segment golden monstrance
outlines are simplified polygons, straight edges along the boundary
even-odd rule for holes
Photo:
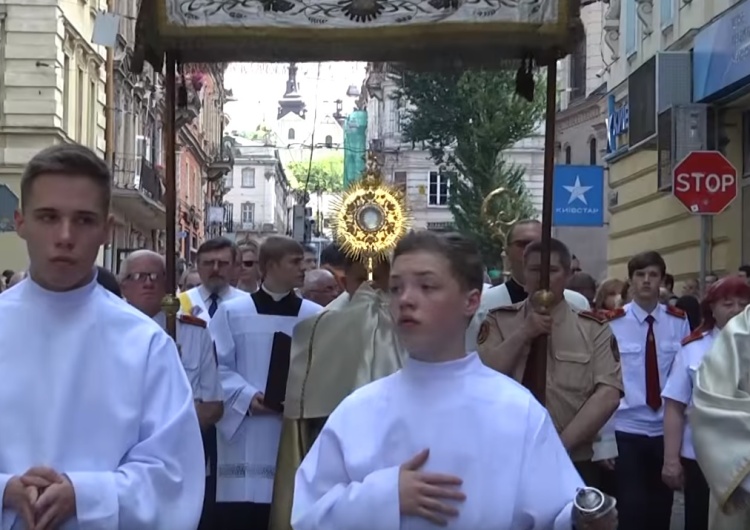
[[[349,258],[364,262],[368,272],[368,280],[372,281],[373,270],[375,263],[388,258],[390,252],[409,229],[410,221],[402,189],[384,181],[376,156],[369,153],[367,165],[362,179],[349,186],[334,204],[333,229],[335,241]]]

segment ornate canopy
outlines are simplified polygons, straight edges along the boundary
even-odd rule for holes
[[[581,33],[579,14],[580,0],[142,0],[137,23],[137,40],[133,68],[138,71],[146,60],[160,70],[165,52],[175,52],[180,60],[186,62],[222,62],[245,61],[272,62],[348,60],[359,61],[407,62],[441,66],[496,65],[508,59],[533,57],[540,65],[571,52]]]

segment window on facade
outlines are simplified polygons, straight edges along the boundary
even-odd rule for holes
[[[292,128],[291,127],[288,131],[288,135],[287,136],[288,140],[294,140],[295,138],[295,130]]]
[[[241,221],[243,225],[250,224],[254,224],[254,207],[255,207],[254,203],[246,202],[241,204]]]
[[[660,0],[660,24],[662,29],[665,29],[673,24],[674,0]]]
[[[255,168],[243,168],[241,174],[241,186],[244,188],[255,188]]]
[[[568,165],[571,164],[572,156],[572,151],[570,146],[566,146],[565,149],[565,161],[564,163]]]
[[[98,112],[97,89],[96,81],[91,80],[89,84],[89,97],[88,114],[89,118],[88,129],[88,141],[91,149],[96,149],[97,133],[97,120]]]
[[[434,206],[442,206],[448,204],[449,190],[449,177],[447,174],[436,171],[429,172],[429,185],[428,204]]]
[[[70,120],[70,112],[69,105],[70,107],[71,81],[71,62],[70,57],[66,54],[64,58],[64,78],[62,100],[63,98],[63,106],[62,127],[65,132],[69,134]]]
[[[224,185],[225,189],[230,190],[233,186],[233,174],[231,171],[225,175],[224,178]]]
[[[637,43],[637,0],[625,0],[625,29],[626,33],[625,38],[625,47],[627,56],[633,55],[636,51]]]
[[[570,92],[570,103],[586,96],[586,39],[584,38],[578,44],[574,52],[570,58],[569,84]]]
[[[85,82],[85,73],[83,69],[78,69],[78,78],[76,87],[77,99],[75,113],[76,111],[76,122],[75,139],[80,143],[84,142],[83,134],[84,122],[84,98],[86,85]]]
[[[325,138],[325,146],[329,148],[332,147],[333,140],[331,135],[327,135]]]
[[[595,138],[591,138],[589,142],[589,165],[597,165],[597,142]]]
[[[230,232],[228,233],[234,232],[234,225],[233,204],[228,202],[223,203],[224,215],[224,228],[225,232]]]
[[[400,188],[405,192],[407,185],[407,172],[403,171],[395,171],[394,174],[394,180],[393,178],[394,185]]]

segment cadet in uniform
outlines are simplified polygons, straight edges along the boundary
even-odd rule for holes
[[[204,433],[213,427],[223,416],[223,393],[220,383],[216,356],[212,339],[208,330],[206,321],[188,314],[181,314],[178,318],[176,330],[176,341],[185,371],[192,388],[197,414],[201,428]],[[121,286],[124,297],[132,305],[151,317],[164,328],[166,324],[166,316],[161,310],[161,301],[166,292],[165,279],[165,262],[163,257],[153,251],[139,250],[129,255],[123,263],[121,277]],[[207,489],[204,498],[204,507],[200,528],[210,528],[214,519],[215,494],[210,494],[209,487],[215,474],[207,454]]]
[[[546,370],[546,386],[537,397],[545,404],[567,450],[585,481],[590,485],[598,486],[598,466],[592,463],[593,444],[599,432],[617,408],[623,389],[618,348],[605,316],[597,313],[577,311],[564,301],[564,288],[570,274],[571,256],[567,247],[559,240],[551,239],[550,290],[553,296],[549,314],[541,314],[530,299],[491,311],[482,325],[478,336],[479,352],[485,364],[529,386],[534,371]],[[530,292],[538,290],[541,264],[541,242],[528,244],[524,256],[526,284]],[[548,351],[545,362],[532,353],[533,340],[542,335],[548,335]]]
[[[662,392],[670,369],[683,339],[690,334],[689,324],[683,312],[671,306],[659,303],[660,288],[666,271],[666,264],[658,252],[648,251],[635,256],[627,263],[633,301],[611,314],[610,325],[619,345],[622,361],[625,395],[615,416],[618,456],[615,466],[620,530],[669,530],[673,503],[673,492],[661,479],[664,456]]]

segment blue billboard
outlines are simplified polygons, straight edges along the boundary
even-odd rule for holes
[[[556,165],[554,169],[553,188],[553,214],[552,225],[557,226],[574,226],[601,227],[604,223],[604,170],[602,166]]]
[[[737,90],[750,81],[750,0],[746,0],[731,8],[699,32],[694,39],[693,62],[693,99],[697,102],[714,100]]]

